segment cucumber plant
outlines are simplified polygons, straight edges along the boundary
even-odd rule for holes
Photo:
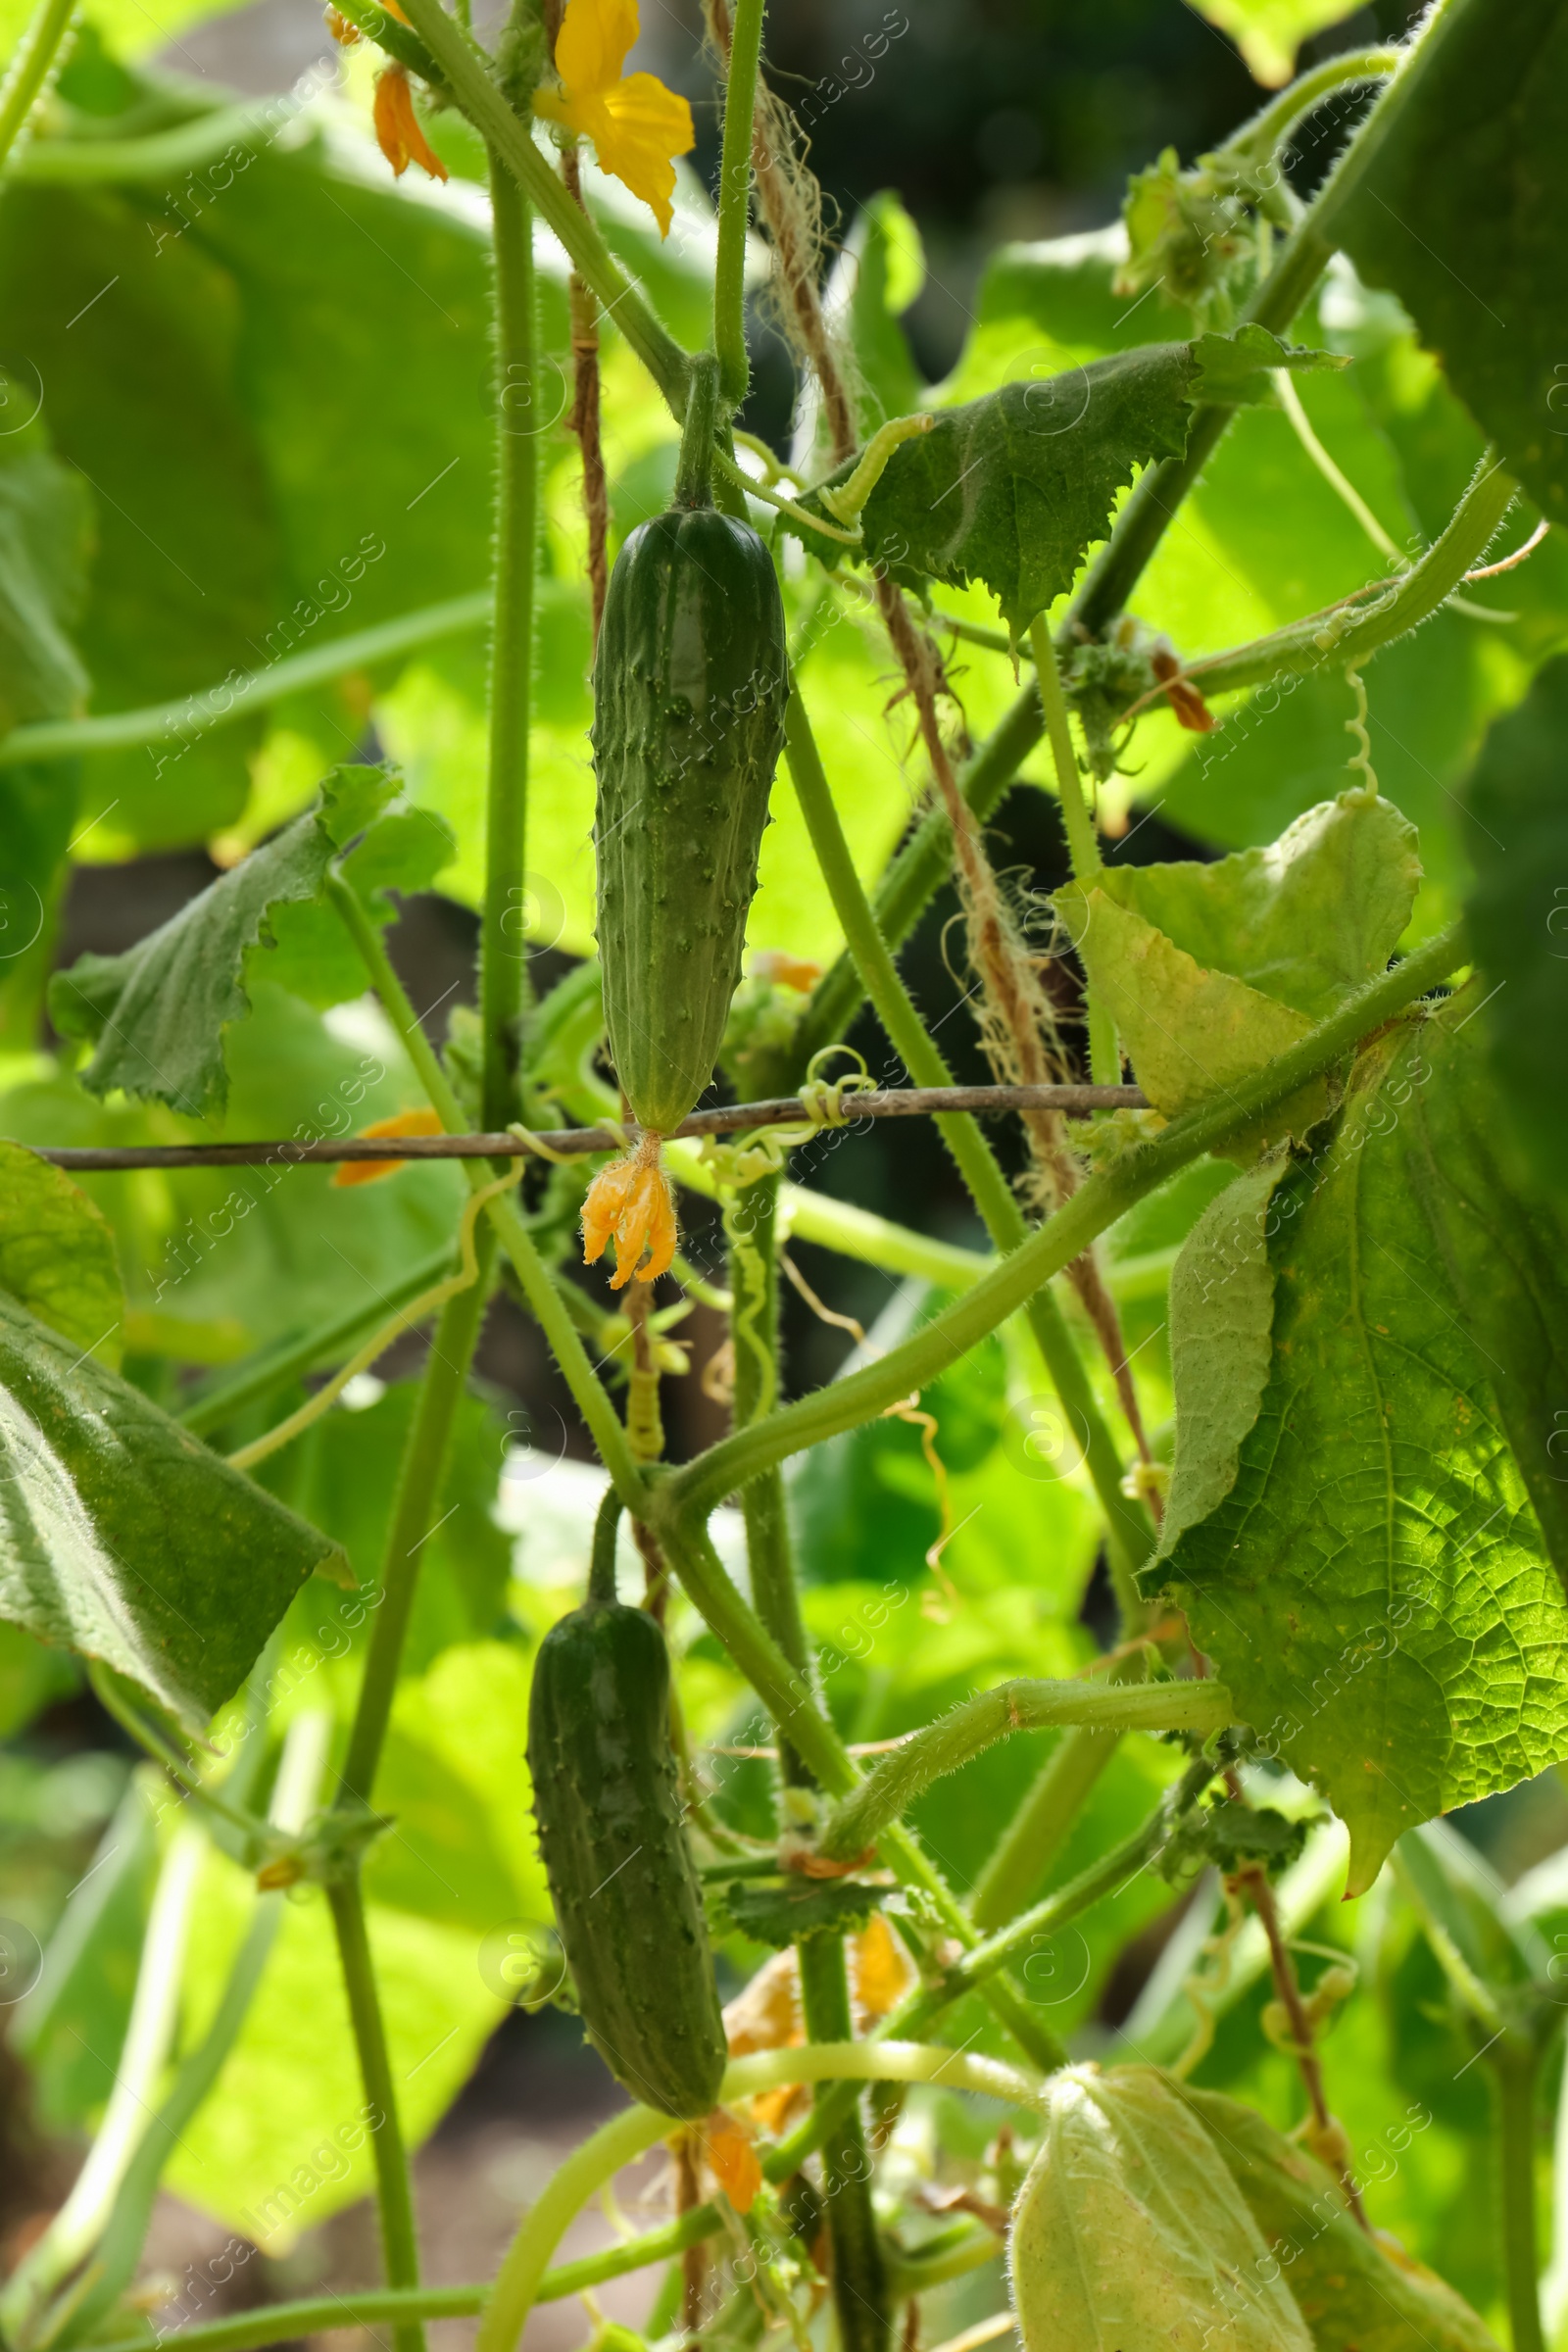
[[[1295,60],[1333,7],[1201,0],[1268,93],[1217,151],[1138,172],[1116,229],[994,254],[953,375],[925,385],[900,323],[923,265],[898,198],[870,201],[830,268],[802,125],[762,70],[763,0],[708,0],[723,132],[713,206],[688,170],[690,107],[624,62],[637,13],[607,0],[516,0],[498,33],[432,0],[330,9],[342,68],[273,106],[224,103],[140,60],[118,18],[39,0],[0,90],[0,763],[6,936],[0,993],[0,1726],[32,1829],[0,1930],[9,2047],[44,2129],[91,2143],[56,2210],[7,2186],[4,2352],[257,2347],[353,2322],[420,2352],[431,2319],[476,2317],[480,2352],[512,2352],[534,2306],[643,2272],[646,2340],[1066,2352],[1240,2345],[1542,2352],[1568,2328],[1568,2190],[1549,2164],[1568,1909],[1568,1227],[1564,1189],[1568,674],[1561,0],[1441,0],[1397,41]],[[429,2286],[411,2161],[513,2005],[578,2020],[630,2100],[571,2151],[480,2280]],[[59,913],[71,862],[206,845],[211,884],[122,952],[66,956]],[[379,2218],[380,2284],[209,2314],[208,2296],[368,2190]],[[433,888],[476,912],[475,1003],[419,1006],[401,978],[403,901]],[[930,1118],[974,1212],[943,1232],[908,1182],[864,1205],[873,1119]],[[787,454],[748,434],[748,288],[763,256],[802,395]],[[576,2214],[663,2142],[670,2208],[624,2243],[558,2260]],[[504,1419],[478,1350],[497,1301],[527,1317],[558,1400]],[[226,2266],[170,2289],[146,2253],[161,2187],[227,2230]],[[104,1732],[96,1812],[63,1796],[51,1707],[80,1691]],[[945,886],[958,1003],[931,1015],[907,943]],[[785,1288],[855,1350],[815,1386],[783,1348]],[[1048,889],[1019,882],[1009,825],[1057,845]],[[394,1340],[427,1333],[416,1378],[387,1378]]]

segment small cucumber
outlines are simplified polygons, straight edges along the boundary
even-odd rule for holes
[[[540,1845],[562,1937],[590,2039],[632,2097],[684,2121],[707,2116],[715,2105],[728,2058],[698,1880],[683,1834],[669,1732],[669,1663],[662,1633],[652,1617],[614,1599],[614,1541],[620,1503],[612,1491],[599,1514],[587,1601],[556,1624],[540,1645],[532,1683],[527,1749]]]
[[[714,511],[710,494],[714,411],[712,368],[695,365],[673,508],[630,533],[612,571],[594,670],[598,935],[607,1019],[614,1070],[640,1127],[663,1135],[679,1125],[710,1083],[737,981],[771,783],[781,746],[788,686],[784,612],[771,558],[750,523]]]

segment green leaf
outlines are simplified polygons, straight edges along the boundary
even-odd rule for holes
[[[1245,346],[1207,335],[1198,343],[1141,347],[1037,382],[1014,382],[965,407],[937,410],[932,429],[897,449],[862,514],[865,557],[907,579],[933,578],[960,586],[979,579],[996,595],[1010,628],[1019,632],[1071,582],[1091,542],[1105,535],[1116,495],[1142,464],[1184,451],[1191,405],[1207,397],[1250,399],[1268,387],[1265,367],[1311,363],[1253,327]]]
[[[1546,1186],[1560,1186],[1568,1159],[1568,802],[1562,783],[1562,747],[1568,736],[1568,656],[1544,667],[1523,707],[1494,724],[1465,789],[1466,840],[1476,877],[1466,903],[1468,934],[1491,989],[1479,1020],[1508,1121]]]
[[[338,1559],[334,1546],[202,1446],[145,1396],[0,1295],[0,1614],[131,1677],[185,1723],[200,1727],[236,1689],[305,1577]]]
[[[836,295],[848,295],[848,322],[858,375],[857,422],[862,442],[886,419],[914,412],[926,389],[899,319],[918,295],[925,280],[925,259],[918,228],[895,192],[886,189],[868,199],[856,220],[826,298],[830,316]]]
[[[1355,12],[1348,0],[1189,0],[1200,16],[1234,38],[1254,79],[1267,88],[1282,87],[1292,78],[1299,46],[1313,35]]]
[[[124,1304],[113,1233],[101,1211],[63,1172],[17,1144],[0,1142],[0,1289],[45,1325],[115,1370],[120,1364]]]
[[[798,1880],[775,1886],[738,1880],[723,1887],[719,1898],[726,1925],[755,1941],[782,1949],[799,1938],[828,1932],[843,1934],[862,1927],[886,1900],[891,1888],[847,1880],[814,1884]]]
[[[1496,2352],[1495,2340],[1478,2315],[1444,2280],[1390,2240],[1361,2230],[1346,2207],[1342,2190],[1327,2168],[1296,2141],[1285,2138],[1252,2110],[1219,2091],[1171,2085],[1202,2124],[1229,2170],[1320,2351],[1339,2352],[1353,2344],[1359,2352]]]
[[[1161,1528],[1160,1554],[1168,1555],[1187,1527],[1199,1525],[1218,1507],[1235,1485],[1242,1444],[1255,1422],[1268,1381],[1275,1285],[1266,1237],[1270,1203],[1288,1163],[1279,1155],[1242,1176],[1204,1208],[1184,1245],[1171,1277],[1169,1299],[1170,1347],[1176,1410],[1175,1447],[1170,1488]]]
[[[1044,2092],[1045,2126],[1041,2147],[1015,2210],[1010,2252],[1013,2297],[1025,2352],[1151,2352],[1153,2345],[1200,2346],[1219,2328],[1235,2352],[1309,2352],[1310,2338],[1231,2173],[1184,2092],[1151,2067],[1072,2067],[1049,2077]]]
[[[289,908],[319,899],[331,861],[356,833],[373,828],[357,853],[372,882],[384,882],[398,866],[398,856],[412,851],[413,888],[428,877],[430,843],[444,855],[450,841],[438,821],[419,811],[375,822],[398,784],[385,767],[341,767],[325,782],[319,804],[219,879],[146,939],[118,956],[85,956],[50,984],[51,1016],[60,1032],[97,1045],[81,1083],[99,1096],[117,1089],[201,1117],[222,1108],[228,1094],[223,1032],[251,1009],[246,980],[275,979],[313,993],[353,994],[365,981],[352,956],[341,956],[324,907],[318,922],[288,919]],[[381,896],[371,906],[379,920],[390,920],[391,907]],[[253,950],[278,951],[252,964]]]
[[[1207,1519],[1180,1535],[1167,1567],[1198,1641],[1236,1692],[1239,1708],[1300,1776],[1321,1788],[1351,1832],[1350,1892],[1364,1891],[1400,1832],[1455,1805],[1507,1788],[1568,1754],[1568,1610],[1510,1434],[1538,1406],[1510,1372],[1532,1346],[1542,1350],[1541,1377],[1553,1373],[1550,1293],[1511,1357],[1491,1345],[1531,1277],[1533,1237],[1507,1195],[1477,1198],[1473,1165],[1453,1155],[1449,1135],[1466,1014],[1455,1010],[1384,1040],[1362,1059],[1336,1138],[1276,1190],[1270,1252],[1276,1287],[1271,1377],[1229,1495]],[[1495,1287],[1492,1323],[1470,1328],[1464,1280]],[[1550,1423],[1533,1441],[1544,1462]]]
[[[1383,970],[1409,918],[1420,876],[1414,831],[1391,805],[1356,789],[1304,814],[1272,846],[1217,860],[1102,868],[1092,887],[1072,883],[1055,898],[1095,987],[1117,1021],[1141,1083],[1167,1116],[1213,1098],[1265,1064],[1340,1003],[1350,989]],[[1321,1083],[1284,1106],[1268,1126],[1268,1136],[1303,1131],[1329,1100]]]
[[[1104,868],[1099,883],[1111,899],[1147,918],[1204,966],[1223,970],[1317,1021],[1327,1016],[1351,990],[1384,971],[1409,921],[1421,877],[1415,828],[1387,801],[1353,789],[1303,813],[1273,844],[1209,862],[1198,860]]]
[[[1054,894],[1097,998],[1113,1016],[1138,1081],[1155,1106],[1168,1118],[1224,1095],[1307,1034],[1313,1025],[1305,1015],[1222,971],[1207,969],[1141,914],[1125,908],[1108,892],[1103,874],[1090,889],[1072,884]],[[1319,1079],[1271,1112],[1252,1138],[1267,1141],[1303,1134],[1328,1105],[1327,1082]]]
[[[1556,0],[1466,0],[1436,19],[1413,71],[1418,76],[1339,222],[1340,239],[1365,281],[1396,292],[1461,398],[1548,518],[1568,521],[1568,391],[1556,323],[1568,306],[1568,260],[1558,228],[1568,198],[1568,24]]]
[[[0,440],[0,735],[26,722],[68,716],[83,708],[88,684],[85,670],[67,631],[79,614],[84,589],[90,531],[90,508],[86,484],[50,455],[37,424]],[[22,401],[25,387],[10,382],[5,387],[7,409]]]

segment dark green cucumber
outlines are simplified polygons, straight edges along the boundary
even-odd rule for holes
[[[698,1882],[682,1829],[669,1729],[669,1665],[663,1635],[652,1617],[613,1598],[613,1560],[618,1502],[612,1492],[600,1513],[587,1601],[556,1624],[540,1645],[532,1684],[527,1749],[540,1845],[562,1937],[589,2037],[632,2097],[683,2121],[707,2116],[715,2105],[728,2055]]]
[[[608,1030],[615,1071],[639,1126],[664,1134],[680,1124],[710,1083],[737,981],[788,692],[785,619],[771,558],[748,522],[716,512],[709,501],[713,416],[709,371],[698,367],[690,399],[674,508],[630,533],[612,571],[594,670],[598,934]]]

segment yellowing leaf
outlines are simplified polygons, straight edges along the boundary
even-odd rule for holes
[[[1267,88],[1282,87],[1294,74],[1298,47],[1314,34],[1354,13],[1354,0],[1190,0],[1199,14],[1234,39],[1255,80]]]

